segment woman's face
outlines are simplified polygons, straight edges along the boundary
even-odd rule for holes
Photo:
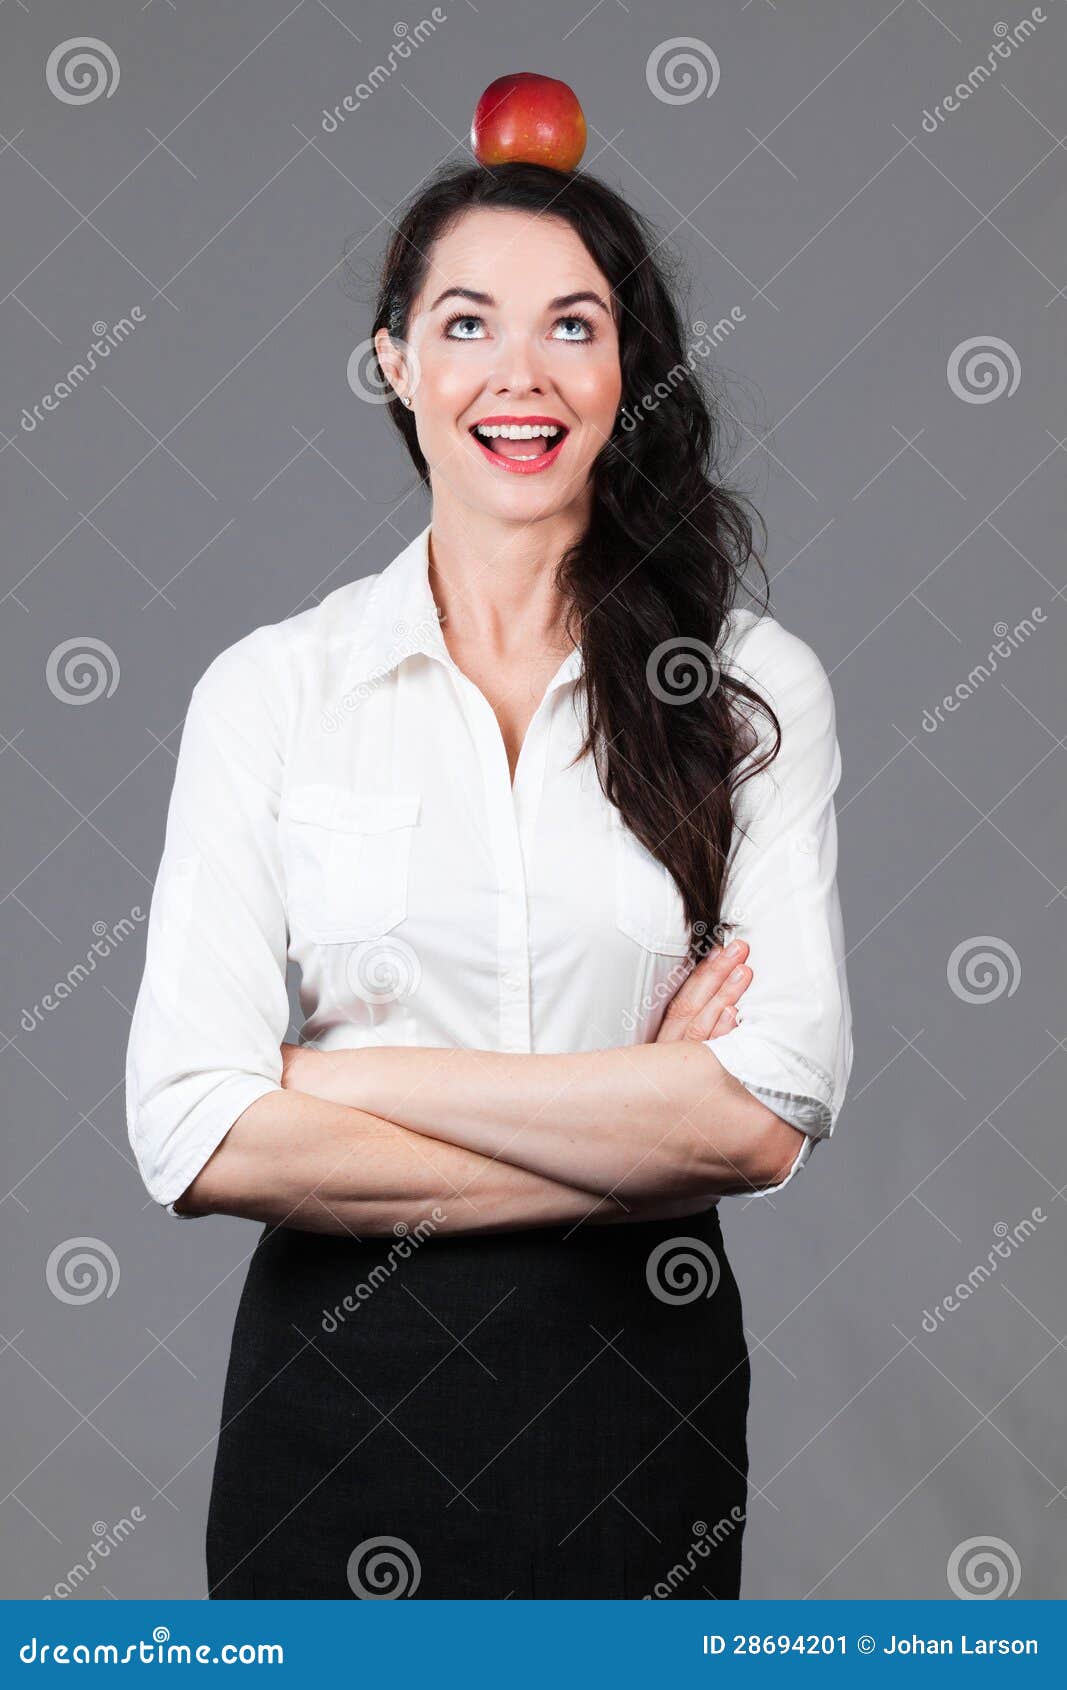
[[[427,276],[410,316],[407,342],[414,356],[399,360],[384,330],[378,336],[379,357],[397,390],[411,393],[419,443],[430,470],[435,501],[444,491],[473,510],[509,521],[538,521],[587,500],[591,465],[613,429],[621,397],[619,350],[608,282],[573,228],[557,217],[483,208],[466,212],[434,246]],[[524,427],[543,431],[513,440],[502,431]]]

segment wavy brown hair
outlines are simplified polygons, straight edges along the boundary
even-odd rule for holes
[[[680,313],[655,232],[614,190],[589,175],[518,163],[488,168],[445,165],[423,184],[394,229],[378,279],[374,328],[406,341],[411,311],[424,282],[435,242],[469,209],[497,208],[557,217],[574,229],[609,282],[619,335],[622,394],[616,425],[593,465],[591,513],[586,531],[558,562],[557,584],[568,604],[572,637],[581,641],[588,733],[580,755],[592,754],[604,793],[636,837],[670,871],[681,893],[697,953],[722,934],[721,898],[734,828],[734,795],[741,784],[778,756],[781,726],[770,704],[719,664],[727,614],[752,559],[764,578],[763,612],[770,596],[766,573],[753,545],[753,516],[765,536],[764,524],[745,494],[724,485],[721,468],[726,436],[708,377],[699,379],[684,346]],[[389,413],[424,484],[431,480],[411,412],[394,398]],[[756,761],[752,711],[764,711],[773,726],[773,746]]]

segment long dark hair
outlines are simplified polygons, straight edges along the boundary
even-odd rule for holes
[[[406,341],[410,314],[426,275],[434,244],[464,212],[474,208],[516,209],[562,219],[576,231],[609,283],[619,332],[622,396],[615,428],[593,465],[591,517],[585,533],[558,563],[557,584],[570,608],[571,636],[582,643],[588,734],[580,754],[592,754],[603,791],[641,843],[668,869],[680,890],[697,953],[724,934],[720,900],[733,833],[733,796],[739,786],[778,755],[781,727],[771,706],[738,677],[720,670],[719,654],[726,618],[750,559],[755,559],[770,597],[764,566],[754,550],[749,498],[718,481],[725,435],[707,378],[699,379],[684,346],[680,316],[652,228],[615,191],[591,176],[526,163],[485,168],[445,165],[420,187],[390,239],[378,283],[374,328]],[[394,398],[388,409],[422,480],[430,482],[411,411]],[[773,725],[773,747],[756,761],[750,758],[759,741],[742,701],[766,713]]]

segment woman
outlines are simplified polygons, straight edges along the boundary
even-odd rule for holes
[[[749,1363],[739,1299],[716,1214],[720,1195],[780,1190],[836,1124],[852,1061],[831,799],[841,774],[830,685],[814,650],[770,618],[731,603],[753,547],[741,502],[715,480],[716,434],[646,229],[618,195],[588,176],[514,164],[440,171],[408,209],[385,258],[374,339],[397,426],[433,502],[431,523],[383,569],[223,651],[196,686],[185,725],[129,1052],[129,1133],[149,1192],[177,1217],[228,1213],[264,1221],[237,1313],[212,1490],[206,1553],[211,1597],[737,1597],[746,1499]],[[286,1045],[288,958],[301,967],[302,1040]]]

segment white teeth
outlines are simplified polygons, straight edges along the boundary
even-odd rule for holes
[[[549,424],[527,425],[512,425],[476,425],[475,431],[479,436],[490,439],[503,438],[514,440],[525,440],[541,437],[549,439],[561,433],[558,426]]]

